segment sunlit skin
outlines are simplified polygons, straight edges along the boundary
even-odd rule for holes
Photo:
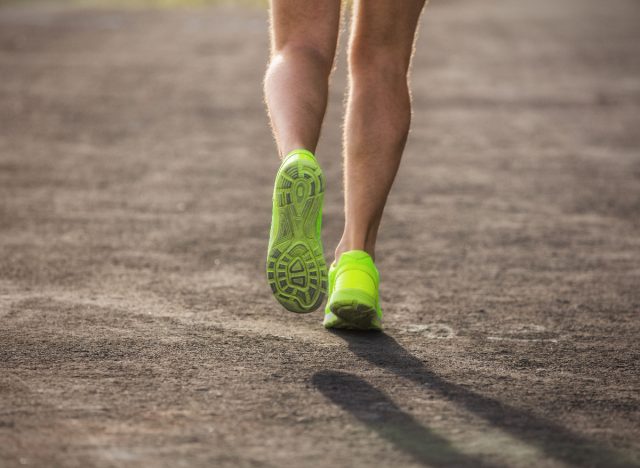
[[[425,0],[383,0],[372,2],[356,0],[353,6],[351,33],[348,50],[349,88],[344,127],[344,163],[345,219],[343,235],[335,251],[336,260],[344,252],[351,250],[365,250],[374,258],[377,233],[387,197],[398,169],[410,126],[411,110],[408,75],[417,25]],[[271,0],[271,34],[272,56],[265,78],[265,97],[280,157],[299,147],[315,152],[327,104],[329,79],[333,66],[340,22],[341,0]]]

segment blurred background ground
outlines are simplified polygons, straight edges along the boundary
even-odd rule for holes
[[[227,4],[166,9],[101,3],[5,2],[0,8],[0,466],[639,466],[640,206],[640,5],[634,1],[434,0],[426,12],[414,62],[413,82],[415,113],[406,155],[384,219],[378,252],[387,335],[333,334],[321,329],[321,312],[296,317],[277,306],[263,277],[273,176],[278,164],[262,104],[261,79],[268,56],[265,8]],[[329,258],[341,230],[340,119],[345,78],[344,55],[340,55],[319,155],[328,177],[324,235]]]
[[[263,9],[267,8],[269,4],[269,0],[0,0],[0,6],[18,6],[39,7],[49,5],[58,5],[69,8],[116,9],[128,10],[135,9],[161,9],[165,8],[174,9],[188,9],[204,7],[223,6],[225,5],[245,7],[249,6]]]

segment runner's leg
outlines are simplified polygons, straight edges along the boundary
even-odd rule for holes
[[[271,9],[271,60],[265,77],[264,88],[266,101],[272,126],[280,155],[282,158],[292,150],[302,148],[315,152],[327,103],[329,77],[333,66],[340,21],[340,0],[272,0]]]
[[[418,21],[425,2],[424,0],[388,0],[371,2],[363,0],[356,0],[349,49],[349,66],[350,84],[345,123],[344,143],[345,225],[342,238],[336,250],[336,259],[347,250],[366,250],[373,258],[378,228],[388,194],[396,174],[409,130],[411,113],[408,83],[408,73]]]

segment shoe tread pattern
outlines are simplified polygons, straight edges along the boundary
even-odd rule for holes
[[[267,259],[267,277],[272,291],[277,300],[287,309],[294,312],[303,313],[315,310],[322,302],[326,294],[327,282],[327,271],[322,246],[317,227],[318,219],[321,214],[325,183],[321,169],[311,162],[299,159],[282,168],[277,177],[274,195],[274,209],[278,211],[279,222],[273,235]]]

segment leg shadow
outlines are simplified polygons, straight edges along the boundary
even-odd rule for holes
[[[477,458],[466,455],[458,451],[444,438],[424,427],[411,416],[398,408],[386,395],[358,377],[347,373],[332,371],[323,371],[313,375],[312,384],[331,401],[352,415],[362,423],[401,450],[411,456],[419,463],[436,467],[487,467],[496,465],[488,465]]]
[[[346,341],[351,351],[357,356],[373,364],[430,389],[451,401],[528,444],[535,446],[549,456],[568,464],[578,466],[619,468],[623,467],[640,466],[634,461],[630,460],[621,453],[607,448],[573,432],[554,422],[547,420],[528,411],[501,402],[492,398],[481,395],[442,378],[429,369],[418,359],[405,350],[395,339],[383,333],[375,334],[334,330],[333,333]],[[347,405],[341,405],[348,411]]]

